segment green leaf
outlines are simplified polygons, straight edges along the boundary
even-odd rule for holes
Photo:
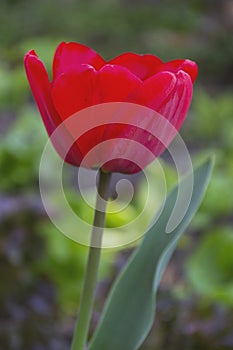
[[[89,350],[136,350],[141,345],[148,333],[152,325],[155,312],[155,295],[163,272],[176,246],[178,240],[192,219],[202,200],[209,181],[213,165],[213,159],[210,158],[195,170],[192,197],[188,208],[181,222],[171,233],[167,234],[166,229],[167,224],[175,204],[178,192],[180,186],[188,187],[192,178],[192,173],[181,180],[180,184],[171,191],[167,198],[162,212],[158,220],[149,230],[146,234],[141,244],[132,256],[121,274],[116,281],[107,300],[99,325],[91,340]]]

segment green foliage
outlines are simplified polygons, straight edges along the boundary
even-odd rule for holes
[[[25,0],[9,2],[3,0],[1,5],[0,20],[0,39],[2,50],[3,62],[9,62],[21,64],[24,52],[21,56],[19,47],[23,41],[38,38],[56,38],[57,43],[61,40],[71,41],[70,40],[80,41],[91,45],[109,58],[123,51],[151,52],[161,56],[165,60],[175,56],[180,57],[190,57],[197,60],[200,66],[201,75],[222,82],[229,81],[230,77],[233,54],[231,42],[231,34],[223,18],[216,19],[212,11],[212,4],[196,0],[189,2],[182,0],[178,2],[170,1],[133,1],[128,0],[122,1],[113,0],[109,1],[97,0],[80,1],[72,0],[65,2],[58,0],[32,2]],[[224,1],[216,8],[219,13],[224,12]],[[36,48],[37,39],[32,48]],[[26,51],[32,47],[27,46]]]
[[[57,289],[58,295],[58,300],[62,311],[68,315],[76,308],[81,294],[82,284],[84,274],[88,248],[77,244],[63,235],[51,224],[40,225],[41,234],[45,241],[45,253],[43,259],[34,263],[34,270],[36,274],[40,274],[47,275],[49,279],[53,282]],[[106,278],[111,272],[113,253],[103,252],[102,257],[102,262],[100,270],[100,278]]]
[[[233,236],[231,227],[221,227],[212,230],[206,234],[191,257],[188,260],[186,271],[187,276],[192,288],[199,294],[205,298],[208,303],[213,302],[219,302],[227,306],[233,306],[233,253],[232,255],[233,247]]]
[[[41,121],[39,120],[37,111],[29,106],[26,106],[17,113],[17,118],[11,118],[13,119],[6,133],[0,138],[0,170],[1,176],[0,189],[3,191],[13,192],[32,189],[37,182],[38,172],[38,164],[43,147],[46,141],[45,133],[42,128]]]
[[[216,220],[218,218],[220,219],[227,216],[231,215],[233,208],[233,198],[229,194],[229,188],[232,188],[233,184],[233,176],[232,178],[233,172],[226,169],[220,167],[215,169],[216,170],[212,179],[210,186],[208,190],[208,194],[202,206],[201,210],[205,211],[211,218]]]
[[[62,235],[52,224],[42,225],[41,231],[46,243],[45,247],[46,249],[46,253],[43,260],[37,263],[36,268],[37,272],[41,272],[46,273],[56,286],[58,291],[58,299],[63,311],[69,313],[75,306],[80,295],[85,265],[86,252],[85,248],[76,244]]]
[[[186,131],[187,139],[195,143],[198,147],[198,144],[209,147],[217,147],[221,146],[225,149],[232,148],[233,132],[232,116],[233,108],[233,101],[231,92],[227,91],[216,96],[210,96],[205,90],[198,88],[195,92],[192,104],[193,108],[190,117],[186,124]]]
[[[188,141],[190,149],[194,149],[196,153],[196,160],[202,160],[210,150],[216,155],[216,165],[206,197],[203,202],[199,211],[194,219],[194,228],[204,230],[210,226],[217,220],[227,220],[231,215],[233,208],[233,197],[229,194],[229,190],[233,185],[233,155],[232,151],[233,139],[233,126],[232,122],[233,102],[231,94],[227,91],[216,96],[210,96],[206,91],[197,89],[194,97],[190,119],[186,121],[184,132],[184,138]],[[199,151],[205,147],[206,151]]]

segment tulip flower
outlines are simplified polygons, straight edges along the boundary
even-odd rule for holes
[[[108,61],[104,60],[97,52],[81,44],[72,42],[68,43],[61,42],[54,54],[52,78],[51,82],[45,67],[34,51],[29,51],[25,56],[24,62],[28,80],[48,134],[56,150],[65,161],[73,165],[94,169],[99,169],[98,192],[90,242],[90,246],[78,318],[73,337],[72,350],[82,350],[86,348],[93,306],[94,294],[97,279],[105,220],[105,216],[111,177],[111,173],[118,172],[129,174],[135,173],[146,167],[154,158],[159,156],[168,146],[179,130],[187,114],[191,102],[193,84],[197,75],[197,64],[191,61],[179,59],[163,63],[158,57],[150,54],[140,55],[133,53],[125,53]],[[113,347],[105,337],[109,332],[103,331],[104,336],[98,336],[98,332],[91,345],[91,349],[103,349],[102,344],[108,344],[103,348],[112,349],[118,349],[123,347],[117,345],[119,340],[124,341],[125,337],[118,338]],[[137,339],[130,339],[131,347],[125,346],[126,350],[136,349],[134,342],[140,345]],[[163,236],[157,245],[163,249]],[[146,255],[143,252],[143,262]],[[114,334],[113,327],[110,333]],[[151,287],[155,283],[150,282]],[[169,204],[169,208],[174,206]],[[56,132],[61,129],[60,133]]]
[[[163,63],[158,57],[150,54],[140,55],[133,53],[124,53],[108,61],[104,60],[97,52],[81,44],[72,42],[68,43],[62,42],[58,47],[55,53],[53,63],[53,76],[51,82],[43,64],[34,51],[30,51],[25,55],[24,64],[31,89],[49,136],[53,134],[57,127],[73,115],[77,114],[77,124],[84,121],[78,119],[80,111],[92,106],[115,102],[136,104],[154,111],[165,118],[178,132],[187,114],[192,98],[192,87],[197,75],[197,65],[193,61],[178,59]],[[141,152],[135,152],[134,147],[130,142],[125,145],[124,140],[134,141],[139,143],[149,150],[155,158],[160,155],[172,140],[175,134],[171,138],[165,130],[163,134],[163,139],[167,137],[168,142],[164,142],[150,133],[150,129],[144,130],[134,125],[134,117],[131,124],[123,123],[124,117],[122,115],[122,123],[116,122],[113,117],[108,125],[95,127],[77,139],[73,138],[72,130],[67,129],[68,133],[73,140],[72,145],[65,156],[58,151],[65,161],[76,166],[82,166],[83,159],[93,147],[107,140],[114,140],[108,150],[110,161],[103,163],[101,156],[92,158],[94,160],[83,166],[90,168],[100,168],[107,172],[136,173],[146,166],[152,159]],[[116,149],[123,149],[127,148],[127,160],[121,153],[116,156]],[[65,136],[61,143],[66,144]]]

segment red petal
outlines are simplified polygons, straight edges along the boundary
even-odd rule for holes
[[[114,159],[105,163],[102,167],[101,169],[106,172],[117,172],[125,174],[134,174],[142,170],[139,166],[132,161],[126,160],[127,159],[123,159],[119,158],[121,159]]]
[[[149,129],[150,123],[151,121],[149,117],[148,124],[148,130],[142,129],[134,125],[133,118],[131,125],[119,124],[114,124],[110,125],[104,135],[105,140],[113,139],[112,147],[105,151],[110,154],[113,160],[107,162],[102,168],[106,171],[126,173],[130,174],[135,173],[141,170],[146,166],[153,160],[152,139]],[[145,150],[143,147],[139,147],[137,143],[145,146]],[[142,118],[148,115],[141,115]],[[151,153],[146,150],[148,149],[152,151]],[[134,117],[138,118],[138,115]]]
[[[118,65],[126,67],[128,69],[142,80],[144,80],[153,75],[157,70],[158,65],[162,65],[162,61],[159,58],[155,56],[150,54],[140,55],[133,53],[125,53],[113,59],[108,63],[111,64]]]
[[[94,96],[96,80],[96,72],[92,66],[84,64],[76,67],[76,69],[72,69],[61,75],[53,82],[52,91],[52,96],[53,102],[57,111],[63,120],[80,110],[92,105],[94,101]]]
[[[172,92],[169,96],[161,105],[158,112],[167,118],[178,131],[185,118],[189,108],[191,102],[192,96],[192,89],[193,91],[192,82],[190,76],[185,72],[181,70],[176,75],[176,84]]]
[[[117,160],[113,160],[104,165],[103,169],[107,171],[114,171],[128,173],[134,173],[139,171],[152,161],[151,155],[149,155],[141,149],[139,153],[138,149],[133,142],[126,143],[125,139],[133,140],[138,142],[153,152],[160,142],[155,137],[151,137],[150,130],[150,124],[154,120],[149,118],[148,119],[148,126],[147,130],[142,129],[134,125],[134,117],[148,118],[144,115],[141,115],[141,109],[139,109],[140,116],[136,115],[132,115],[132,125],[118,124],[108,125],[104,134],[104,139],[116,139],[115,145],[110,152],[112,152],[114,158],[118,158]],[[157,111],[161,105],[168,97],[174,89],[176,82],[176,78],[174,74],[169,72],[162,72],[146,80],[137,88],[132,93],[126,101],[135,103],[152,108]],[[124,158],[124,154],[132,161],[126,160]],[[139,166],[133,163],[133,160],[139,162]]]
[[[119,102],[124,100],[141,82],[138,78],[131,73],[124,67],[106,65],[97,73],[91,66],[85,65],[79,65],[76,69],[59,76],[53,83],[52,94],[53,101],[57,111],[63,120],[82,109],[92,105],[107,102]],[[90,149],[101,142],[103,133],[106,127],[105,125],[88,131],[77,140],[77,144],[83,155],[87,154]],[[97,162],[99,156],[97,154],[96,157],[95,162]]]
[[[152,138],[152,139],[148,146],[153,152],[157,156],[159,156],[171,142],[175,136],[174,129],[170,127],[170,124],[178,131],[183,123],[188,111],[191,102],[192,96],[192,83],[191,79],[189,75],[183,71],[181,71],[176,74],[176,83],[172,91],[167,98],[166,97],[157,110],[165,119],[169,121],[167,125],[164,123],[163,128],[159,140],[156,140],[156,138]]]
[[[47,72],[42,62],[38,58],[34,50],[28,52],[25,56],[24,60],[25,68],[29,83],[34,97],[42,117],[44,124],[49,135],[49,137],[61,122],[60,118],[55,109],[53,103],[51,96],[51,87],[48,76]],[[72,164],[77,165],[79,162],[80,152],[74,145],[65,158],[66,161]],[[62,157],[63,154],[63,147],[62,143],[56,141],[54,146],[58,152]],[[68,137],[68,135],[63,134],[64,137]]]
[[[60,75],[68,70],[73,69],[77,66],[81,64],[87,64],[93,66],[98,71],[105,63],[104,59],[96,52],[84,45],[78,43],[72,42],[68,43],[62,42],[57,48],[54,56],[53,67],[53,79],[56,79]]]
[[[44,123],[46,128],[49,135],[54,131],[57,125],[59,125],[60,121],[59,117],[54,107],[51,96],[51,91],[50,84],[47,72],[41,60],[39,60],[35,52],[36,51],[30,51],[25,55],[24,62],[25,68],[28,80],[34,97],[42,117]]]
[[[198,72],[198,67],[196,63],[190,60],[186,59],[186,60],[179,59],[177,60],[173,60],[165,63],[159,67],[158,72],[161,71],[168,71],[176,73],[181,70],[182,70],[187,73],[188,73],[192,81],[193,82],[194,82],[197,76]]]
[[[166,71],[161,72],[146,80],[139,88],[135,90],[129,98],[131,101],[153,109],[159,113],[172,123],[178,130],[180,127],[188,110],[192,96],[192,84],[190,76],[182,70],[176,74]]]
[[[61,75],[54,81],[52,89],[52,96],[55,107],[62,119],[64,120],[75,113],[94,104],[94,95],[96,87],[96,72],[92,66],[82,64],[76,67],[75,70],[71,70]],[[77,116],[77,125],[73,125],[72,130],[68,130],[76,141],[77,146],[83,156],[85,156],[88,152],[96,143],[96,137],[98,140],[98,133],[93,129],[81,136],[76,135],[76,129],[79,131],[78,124],[85,123],[85,120],[79,120]],[[76,123],[75,119],[73,123]]]
[[[150,78],[145,81],[135,90],[132,93],[126,101],[139,104],[143,106],[149,107],[157,111],[158,111],[163,102],[167,99],[173,90],[175,86],[176,82],[176,78],[174,74],[169,72],[162,72]],[[132,125],[126,126],[123,124],[117,124],[108,126],[104,135],[104,139],[110,139],[114,138],[118,139],[119,144],[118,148],[121,148],[121,139],[133,139],[143,144],[147,143],[147,139],[151,139],[150,135],[149,124],[148,127],[148,131],[139,128],[134,125],[134,121],[132,118]],[[132,155],[134,154],[134,150],[132,148]]]
[[[136,91],[132,93],[133,102],[152,108],[158,112],[166,119],[161,119],[155,115],[155,119],[146,116],[146,110],[144,116],[141,114],[141,118],[148,117],[148,127],[141,129],[134,125],[132,118],[132,125],[127,126],[123,124],[114,124],[108,127],[104,135],[105,139],[116,139],[114,148],[111,150],[114,159],[119,155],[118,159],[110,161],[102,167],[107,171],[115,171],[127,173],[135,173],[152,161],[151,155],[143,151],[137,152],[134,143],[125,144],[125,139],[133,140],[138,142],[143,145],[153,153],[155,157],[159,156],[171,142],[183,122],[188,110],[192,96],[192,83],[188,74],[180,70],[176,75],[169,72],[162,72],[146,80]],[[159,133],[159,137],[155,137],[152,131],[155,127]],[[132,161],[124,160],[124,154]],[[167,119],[175,128],[168,126]],[[139,162],[139,166],[133,164],[133,161]],[[137,114],[134,118],[138,118]]]
[[[128,101],[140,104],[151,108],[159,112],[159,107],[164,100],[169,96],[173,89],[176,83],[176,77],[174,73],[168,72],[161,72],[151,77],[146,80],[129,96]]]
[[[142,84],[141,80],[124,67],[113,65],[108,64],[103,67],[98,73],[97,80],[97,93],[96,100],[98,103],[115,102],[121,102],[125,101],[128,96],[141,84]],[[98,133],[95,138],[95,141],[97,144],[105,140],[104,135],[108,128],[112,129],[113,125],[105,125],[97,129]],[[106,149],[102,149],[102,153],[106,153]],[[113,121],[109,120],[109,124]]]
[[[112,102],[119,102],[124,101],[129,94],[134,90],[143,82],[138,78],[127,69],[120,66],[107,64],[98,72],[97,83],[97,103]]]

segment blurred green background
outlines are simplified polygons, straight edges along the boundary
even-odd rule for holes
[[[216,165],[207,195],[199,211],[171,261],[162,281],[158,301],[158,309],[154,327],[141,350],[164,349],[180,349],[221,350],[233,348],[233,231],[232,227],[233,217],[233,102],[232,94],[233,70],[233,0],[163,0],[53,0],[49,1],[1,0],[0,8],[0,242],[0,349],[64,350],[69,349],[79,298],[87,250],[61,235],[48,219],[41,203],[38,182],[38,170],[41,153],[47,139],[40,117],[32,98],[23,68],[23,56],[29,49],[35,49],[50,71],[53,53],[59,41],[78,41],[91,46],[108,59],[125,51],[156,54],[164,60],[179,58],[191,58],[199,64],[199,75],[194,88],[194,99],[181,133],[196,163],[212,152],[216,155]],[[101,279],[97,291],[96,311],[91,322],[94,329],[111,283],[129,256],[131,249],[120,251],[111,251],[104,254],[101,269]],[[137,176],[135,180],[137,195],[127,211],[113,217],[108,217],[108,225],[112,226],[119,221],[124,223],[138,214],[146,185]],[[71,203],[78,213],[91,221],[92,214],[74,190],[68,186],[67,192]],[[176,172],[164,162],[164,167],[169,186],[176,181]],[[74,174],[68,165],[65,169],[69,181]]]

